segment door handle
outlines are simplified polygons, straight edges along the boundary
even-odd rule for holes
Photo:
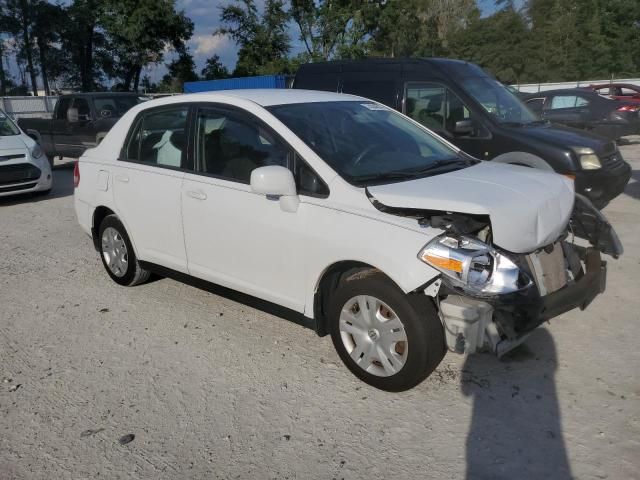
[[[117,174],[119,175],[115,175],[115,179],[120,182],[124,183],[128,183],[129,181],[129,177],[125,175]]]
[[[187,191],[186,194],[190,197],[199,200],[205,200],[208,196],[203,192],[199,190],[195,190],[197,191]]]

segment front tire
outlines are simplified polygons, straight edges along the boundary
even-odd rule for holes
[[[99,228],[99,236],[100,254],[102,262],[109,276],[117,283],[124,286],[133,286],[143,283],[149,279],[150,272],[141,267],[136,257],[130,240],[124,227],[116,215],[108,215],[102,221]]]
[[[374,269],[363,269],[348,274],[341,282],[329,301],[329,327],[334,346],[341,359],[353,374],[368,384],[382,390],[397,392],[408,390],[423,381],[437,367],[446,352],[443,328],[431,299],[423,295],[407,295],[382,273]]]

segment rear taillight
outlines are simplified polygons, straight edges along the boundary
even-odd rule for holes
[[[80,182],[80,178],[79,161],[76,161],[74,166],[73,177],[74,184],[74,188],[78,187]]]
[[[640,105],[623,105],[617,109],[618,111],[629,112],[636,112],[640,110]]]

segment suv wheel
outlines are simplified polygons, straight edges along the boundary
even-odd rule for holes
[[[438,365],[446,352],[443,328],[431,299],[423,295],[406,295],[387,277],[376,269],[351,272],[340,284],[330,300],[329,313],[330,331],[334,345],[343,362],[358,378],[379,389],[390,391],[402,391],[410,389],[425,379]]]
[[[108,274],[116,283],[126,286],[133,286],[145,282],[149,277],[151,273],[141,267],[136,257],[130,240],[123,225],[115,215],[109,215],[101,222],[99,230],[100,250],[102,262]]]

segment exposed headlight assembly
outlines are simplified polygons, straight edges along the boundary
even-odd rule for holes
[[[574,147],[573,151],[574,150],[579,159],[581,166],[583,170],[596,170],[602,167],[601,163],[598,157],[595,153],[593,149],[584,147]]]
[[[433,239],[419,253],[418,258],[441,272],[454,287],[459,287],[472,294],[483,295],[512,293],[527,288],[532,284],[531,279],[514,264],[508,257],[475,238],[466,236],[455,236],[444,234]]]

